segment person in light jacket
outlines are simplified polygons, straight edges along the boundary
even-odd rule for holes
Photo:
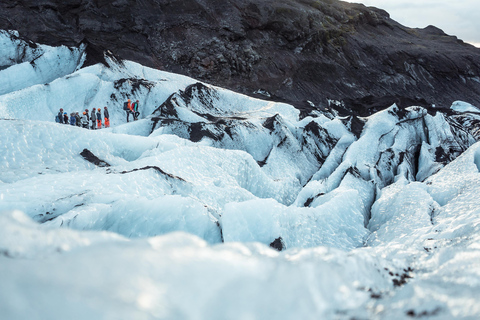
[[[82,116],[81,119],[81,124],[83,128],[87,128],[88,129],[89,120],[88,119],[88,113],[84,111]]]
[[[81,115],[80,117],[79,112],[76,112],[75,115],[76,122],[76,126],[81,127]]]

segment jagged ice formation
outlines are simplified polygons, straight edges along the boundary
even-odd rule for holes
[[[341,116],[335,108],[301,111],[289,104],[255,99],[179,75],[159,71],[106,54],[105,63],[82,68],[85,48],[39,46],[34,50],[11,32],[0,32],[2,51],[0,77],[7,89],[0,96],[0,305],[4,316],[10,319],[39,318],[191,319],[264,318],[292,319],[411,318],[478,318],[480,219],[480,146],[477,142],[480,111],[474,106],[458,100],[448,112],[416,106],[403,108],[393,105],[369,116]],[[71,112],[107,105],[110,111],[112,128],[93,131],[53,122],[60,107]],[[128,124],[122,107],[126,98],[140,99],[140,120]]]

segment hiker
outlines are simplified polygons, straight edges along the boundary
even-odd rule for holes
[[[138,120],[138,114],[139,116],[138,107],[139,100],[135,100],[137,101],[132,104],[132,111],[134,119],[134,121]]]
[[[99,107],[98,110],[96,114],[97,122],[97,128],[100,129],[102,128],[102,121],[101,114],[101,110]]]
[[[85,109],[86,117],[88,123],[90,120],[90,118],[88,109]]]
[[[104,110],[104,124],[105,128],[109,128],[110,127],[109,114],[107,107],[105,105]]]
[[[82,116],[81,119],[81,124],[83,128],[87,128],[88,130],[88,124],[89,122],[88,117],[89,119],[88,114],[88,112],[84,111]]]
[[[62,123],[63,125],[63,108],[60,108],[60,110],[57,115],[55,119],[55,121],[58,123]]]
[[[75,114],[73,111],[70,115],[70,125],[75,126],[76,124],[76,119]]]
[[[128,101],[124,103],[124,110],[126,111],[127,117],[127,122],[129,122],[129,117],[132,112],[132,108],[131,101],[129,98]]]
[[[69,123],[68,118],[67,112],[64,112],[63,115],[63,122],[64,124],[68,124]]]
[[[81,127],[81,118],[78,111],[77,113],[76,111],[75,116],[76,122],[76,126]]]
[[[97,129],[96,128],[96,121],[95,108],[93,108],[91,112],[90,119],[92,123],[91,128],[93,130]]]

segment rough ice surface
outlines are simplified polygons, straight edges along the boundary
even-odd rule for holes
[[[52,47],[41,45],[31,44],[17,38],[16,33],[0,30],[0,95],[20,90],[33,85],[48,83],[60,77],[67,76],[82,66],[84,59],[84,47],[78,48],[69,48],[65,46],[59,47]]]
[[[480,109],[479,109],[471,104],[466,102],[460,101],[456,101],[452,104],[451,109],[460,112],[471,112],[480,113]]]
[[[362,132],[351,132],[351,120],[318,111],[302,118],[294,106],[251,98],[187,78],[106,56],[107,64],[82,68],[83,48],[55,48],[25,43],[13,32],[0,32],[0,143],[0,317],[7,319],[462,319],[480,318],[480,269],[480,150],[477,109],[463,102],[454,103],[451,114],[430,114],[419,106],[402,110],[394,105],[367,118],[356,119],[363,124]],[[60,107],[68,112],[109,106],[112,128],[93,131],[53,122]],[[122,103],[128,98],[140,101],[140,120],[127,123]]]

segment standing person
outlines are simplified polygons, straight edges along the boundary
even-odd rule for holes
[[[81,123],[83,128],[87,128],[88,129],[89,120],[88,119],[88,114],[85,110],[81,118]]]
[[[76,119],[75,114],[73,111],[70,115],[70,125],[75,126],[76,122]]]
[[[89,110],[87,109],[85,109],[85,111],[87,122],[91,121],[90,120],[89,114]]]
[[[77,113],[76,111],[75,116],[76,122],[76,126],[80,127],[81,125],[81,118],[78,111]]]
[[[129,117],[132,112],[131,100],[129,98],[128,100],[124,105],[124,110],[126,111],[127,117],[127,122],[129,122]]]
[[[91,112],[90,118],[92,123],[91,128],[93,130],[97,129],[96,128],[96,121],[95,108],[93,108]]]
[[[139,116],[138,107],[139,100],[135,100],[137,101],[133,103],[132,112],[133,112],[133,116],[135,121],[138,120],[138,114]]]
[[[96,114],[97,122],[97,128],[100,129],[102,128],[102,121],[101,110],[99,107],[98,110]]]
[[[106,128],[110,127],[109,114],[107,107],[105,105],[104,110],[104,120],[105,128]]]
[[[64,124],[62,123],[64,123],[63,118],[63,108],[60,108],[60,110],[57,115],[56,118],[56,122]],[[58,122],[57,120],[58,118]]]

